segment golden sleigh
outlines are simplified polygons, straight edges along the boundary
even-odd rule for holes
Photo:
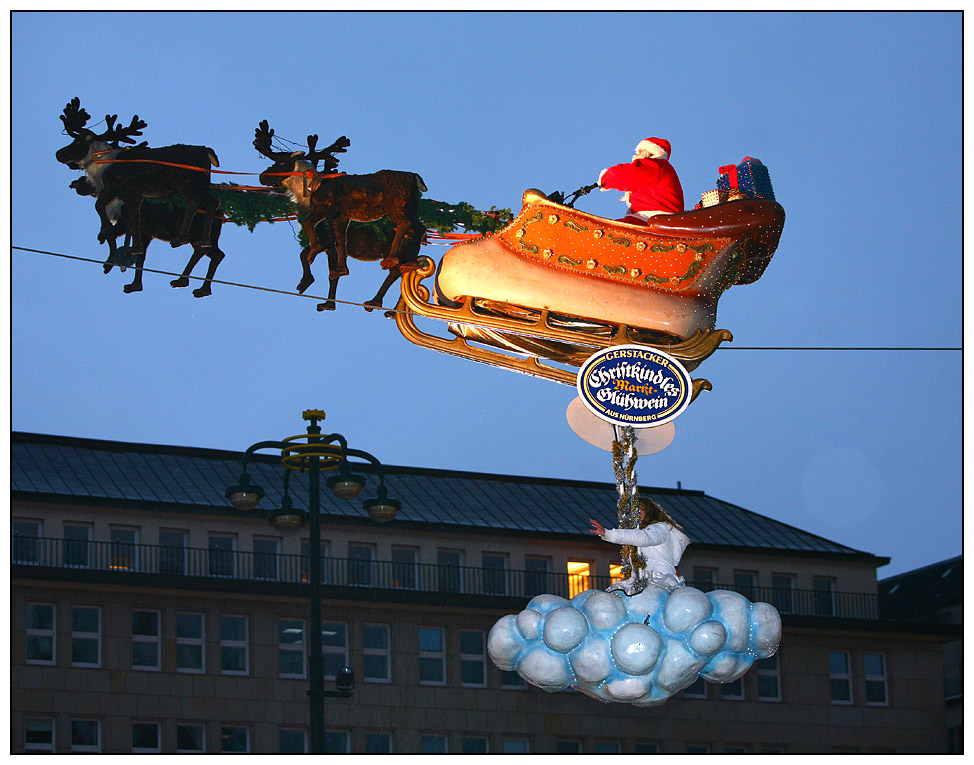
[[[427,348],[574,386],[577,369],[594,352],[615,344],[638,344],[664,350],[692,371],[732,335],[728,330],[715,330],[717,299],[732,285],[753,283],[763,274],[777,246],[785,219],[783,207],[773,200],[750,198],[653,218],[645,225],[632,225],[603,218],[552,202],[534,188],[524,192],[521,213],[500,232],[456,245],[444,254],[438,267],[428,258],[420,258],[420,269],[404,274],[396,319],[401,333],[411,342]],[[422,332],[415,322],[416,315],[447,322],[451,338]],[[711,386],[706,380],[695,380],[694,395]],[[421,283],[436,272],[433,291]]]

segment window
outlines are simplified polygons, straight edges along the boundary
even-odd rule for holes
[[[159,573],[169,575],[182,575],[186,573],[187,535],[186,531],[172,530],[159,530]]]
[[[683,691],[683,696],[687,698],[706,699],[707,697],[707,684],[703,678],[698,675],[694,682]]]
[[[205,669],[205,654],[204,647],[205,643],[204,614],[200,613],[176,613],[176,671],[187,673],[203,673]]]
[[[581,753],[581,741],[577,740],[558,740],[556,743],[556,753],[560,754]]]
[[[254,537],[253,542],[254,555],[253,564],[253,574],[255,579],[275,581],[279,579],[279,540],[275,538],[268,538]]]
[[[716,587],[717,573],[716,569],[704,567],[693,567],[693,586],[698,589],[704,592],[712,591]]]
[[[748,751],[746,745],[740,745],[728,744],[724,746],[722,752],[732,754],[744,754]]]
[[[529,753],[529,744],[527,739],[523,738],[505,738],[502,742],[502,754],[524,754]]]
[[[446,736],[440,735],[425,735],[421,737],[421,753],[447,753],[447,740]]]
[[[794,609],[793,604],[793,595],[795,576],[788,574],[772,574],[772,604],[781,613],[793,613]]]
[[[475,736],[471,737],[465,736],[461,740],[461,753],[466,754],[484,754],[488,753],[488,738],[481,736]]]
[[[548,579],[548,574],[551,568],[550,563],[550,559],[546,557],[526,556],[525,561],[525,575],[524,582],[525,590],[524,595],[531,596],[544,593],[549,592]]]
[[[249,730],[246,726],[221,726],[221,746],[220,751],[226,753],[245,753],[250,751]]]
[[[617,754],[621,752],[621,746],[619,742],[615,741],[596,741],[596,754]]]
[[[417,552],[416,548],[394,546],[391,551],[392,569],[392,586],[396,588],[415,589],[417,580]]]
[[[463,581],[461,569],[462,563],[462,552],[458,550],[438,549],[437,556],[438,590],[442,592],[453,592],[458,593],[463,591]]]
[[[690,754],[706,754],[710,752],[710,747],[705,744],[687,743],[685,747],[685,753]]]
[[[888,693],[885,655],[881,653],[864,653],[865,684],[866,705],[884,706],[888,705]]]
[[[836,704],[853,704],[851,671],[849,653],[842,651],[834,651],[829,653],[829,664],[831,695],[831,703]]]
[[[389,733],[371,733],[367,732],[365,735],[365,753],[370,754],[381,754],[392,753],[392,735]]]
[[[234,675],[248,675],[249,662],[248,655],[248,621],[246,616],[220,616],[220,642],[221,674]]]
[[[27,664],[55,664],[55,606],[50,604],[27,603],[25,613],[25,659]]]
[[[660,753],[660,746],[658,742],[640,741],[636,741],[634,745],[634,754],[656,754]]]
[[[279,744],[278,751],[281,753],[307,753],[307,732],[303,729],[279,728]]]
[[[160,752],[160,726],[158,722],[133,722],[132,727],[132,752],[137,753],[145,753]]]
[[[91,531],[90,525],[70,524],[65,523],[64,527],[63,558],[63,565],[70,567],[88,567],[89,563]]]
[[[122,570],[135,571],[139,570],[138,551],[138,529],[131,527],[111,527],[110,532],[110,553],[109,568],[113,570]]]
[[[304,538],[301,542],[301,581],[310,582],[310,541]],[[321,565],[321,580],[323,584],[329,581],[329,542],[325,540],[320,541]]]
[[[204,726],[197,724],[176,724],[176,753],[201,753],[205,752],[205,743]]]
[[[780,672],[777,654],[765,659],[755,662],[758,690],[758,699],[764,701],[781,701]]]
[[[325,730],[324,741],[324,749],[326,753],[336,753],[345,754],[349,753],[349,733],[346,731],[332,730]]]
[[[460,672],[461,686],[470,687],[486,687],[486,668],[485,633],[480,630],[460,630]]]
[[[321,623],[321,638],[324,669],[326,679],[333,679],[337,676],[338,672],[349,664],[348,627],[343,623]]]
[[[354,586],[373,586],[373,573],[372,562],[374,558],[374,549],[371,545],[349,544],[348,549],[348,584]]]
[[[507,594],[507,555],[492,553],[482,553],[482,562],[483,592],[487,594],[496,594],[503,595]]]
[[[610,583],[615,583],[625,579],[623,572],[623,565],[620,563],[609,563],[609,573]]]
[[[53,718],[25,718],[25,734],[24,747],[26,752],[55,752],[54,723]]]
[[[161,614],[157,611],[132,611],[132,669],[155,670],[161,669]]]
[[[71,738],[70,747],[72,752],[99,752],[101,745],[101,728],[99,720],[91,719],[72,719],[71,724]]]
[[[40,521],[20,520],[12,521],[13,547],[12,563],[23,565],[39,565],[41,561],[41,547],[42,525]]]
[[[443,629],[437,628],[431,628],[421,627],[419,631],[419,653],[420,685],[446,685],[446,667]]]
[[[236,577],[236,557],[234,553],[236,546],[236,537],[231,535],[210,534],[208,538],[209,562],[208,575],[215,577]]]
[[[720,684],[720,693],[722,699],[735,700],[744,700],[744,691],[743,678],[739,678],[730,682]]]
[[[733,576],[734,590],[752,601],[755,599],[755,595],[756,573],[749,571],[734,571]]]
[[[305,678],[305,663],[304,658],[306,654],[304,635],[304,624],[303,620],[279,619],[279,630],[278,671],[279,677],[294,678]]]
[[[96,606],[72,606],[72,615],[71,660],[72,666],[100,667],[101,649],[101,631],[100,608]]]
[[[390,626],[381,624],[365,624],[363,634],[364,681],[386,683],[391,682]]]
[[[514,689],[523,690],[527,688],[526,681],[515,671],[509,671],[501,670],[501,687],[505,689]]]
[[[815,615],[822,615],[827,616],[834,615],[834,606],[833,591],[834,583],[833,579],[817,577],[813,579],[813,597],[814,611]]]
[[[592,563],[588,561],[568,561],[567,565],[569,594],[569,599],[574,596],[591,588],[590,583]]]

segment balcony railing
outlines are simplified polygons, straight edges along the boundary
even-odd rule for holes
[[[127,574],[145,574],[243,582],[300,583],[309,581],[308,556],[275,553],[13,536],[11,563],[18,567],[39,567],[73,571],[81,570]],[[610,577],[548,572],[322,557],[322,582],[327,585],[435,593],[448,593],[528,599],[544,592],[568,598],[586,589],[604,589],[611,583]],[[722,589],[739,591],[751,600],[770,602],[783,614],[870,619],[879,619],[877,595],[717,584],[697,587],[701,589]]]

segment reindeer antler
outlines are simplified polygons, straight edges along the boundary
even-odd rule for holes
[[[269,128],[268,120],[262,120],[255,131],[255,137],[253,144],[256,150],[260,153],[276,162],[291,157],[293,153],[273,150],[271,144],[274,134],[274,130]]]
[[[319,151],[316,151],[316,146],[318,139],[318,134],[308,135],[308,151],[306,155],[307,159],[316,165],[319,160],[324,159],[325,163],[324,168],[325,173],[335,171],[340,161],[332,155],[336,153],[344,153],[351,142],[344,136],[342,136],[329,146]]]
[[[132,136],[141,136],[143,128],[147,126],[146,122],[138,118],[138,115],[134,115],[130,123],[127,127],[115,126],[117,115],[106,115],[105,119],[106,123],[106,130],[99,138],[102,140],[113,142],[117,145],[119,143],[126,143],[135,144],[136,142]]]
[[[86,130],[85,126],[90,116],[84,109],[80,107],[80,98],[74,97],[65,107],[60,118],[64,124],[66,132],[73,137],[77,138],[81,134],[82,130]]]

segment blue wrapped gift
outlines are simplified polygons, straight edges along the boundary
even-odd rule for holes
[[[732,188],[738,188],[749,196],[770,199],[775,199],[768,169],[761,161],[752,157],[745,157],[740,164],[720,167],[716,186],[717,190],[728,190]]]

